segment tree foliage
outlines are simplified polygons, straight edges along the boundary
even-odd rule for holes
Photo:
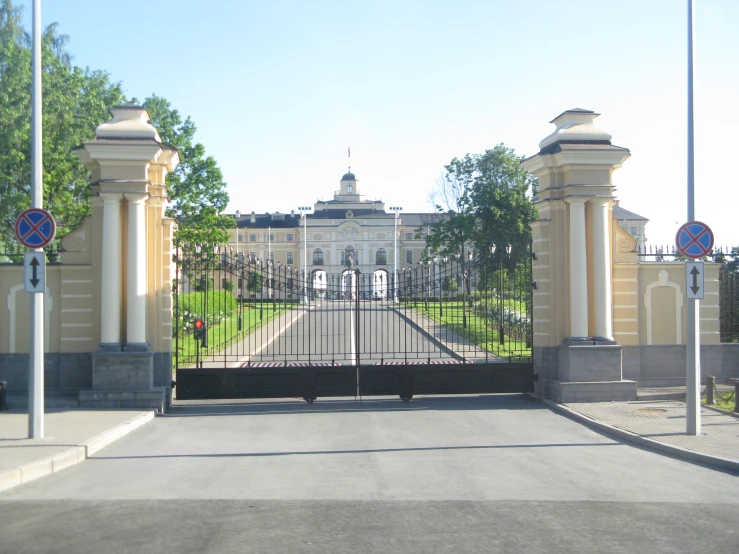
[[[233,227],[233,219],[219,214],[227,207],[229,199],[222,173],[213,157],[205,155],[205,149],[202,144],[193,142],[196,128],[189,115],[184,121],[178,111],[172,108],[167,100],[154,94],[143,102],[143,106],[149,111],[151,122],[157,129],[163,141],[178,149],[180,153],[180,163],[175,170],[166,177],[171,202],[166,215],[177,219],[180,224],[177,231],[178,241],[194,244],[216,244],[228,242],[228,228]]]
[[[44,205],[61,224],[59,231],[60,236],[79,225],[83,217],[91,213],[88,198],[89,174],[72,149],[87,140],[94,138],[95,127],[109,119],[108,107],[121,103],[123,96],[121,84],[112,82],[106,72],[72,65],[72,57],[65,49],[69,37],[59,34],[56,23],[46,27],[42,37],[43,185]],[[31,166],[31,40],[21,25],[22,8],[13,6],[11,0],[2,0],[0,7],[0,210],[3,220],[0,229],[4,239],[10,238],[14,221],[19,213],[30,206]]]
[[[489,258],[491,244],[496,244],[495,257],[507,256],[505,246],[512,245],[511,258],[506,260],[506,264],[514,264],[517,259],[526,254],[530,235],[529,223],[535,219],[536,212],[529,195],[535,191],[536,181],[521,165],[523,158],[501,143],[482,154],[467,154],[461,159],[455,158],[447,165],[432,198],[437,211],[442,217],[430,226],[428,234],[423,235],[431,252],[452,256],[462,253],[463,246],[474,248],[480,258]]]
[[[62,235],[78,226],[91,211],[89,196],[90,175],[72,148],[95,138],[95,128],[110,119],[109,108],[125,102],[122,85],[111,81],[108,72],[74,66],[66,47],[69,37],[59,34],[55,23],[46,27],[42,37],[43,185],[45,206],[60,224],[57,235]],[[12,240],[13,224],[19,213],[30,206],[31,165],[31,39],[22,26],[22,7],[13,6],[12,0],[0,0],[0,215],[0,241]],[[226,184],[214,158],[206,155],[203,145],[194,141],[195,126],[189,117],[184,120],[165,98],[153,95],[144,102],[163,141],[179,149],[181,162],[175,171],[167,176],[170,204],[167,214],[180,222],[176,237],[182,242],[213,244],[226,242],[229,236],[225,230],[233,224],[232,219],[219,215],[228,203]]]

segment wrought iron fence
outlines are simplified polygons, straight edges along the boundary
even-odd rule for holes
[[[0,241],[0,264],[23,264],[24,256],[25,252],[29,251],[26,247],[14,241],[4,242]],[[50,244],[43,249],[46,255],[48,264],[56,264],[60,263],[62,249],[61,244],[61,240],[55,238]]]
[[[178,366],[201,362],[216,364],[277,362],[284,363],[382,363],[413,360],[458,360],[530,362],[532,341],[531,268],[530,251],[492,257],[434,258],[393,271],[385,266],[354,266],[350,263],[338,272],[331,273],[322,266],[311,265],[307,276],[297,267],[258,260],[226,247],[176,246],[177,277],[173,284],[175,319],[173,328],[175,362]],[[207,327],[207,348],[193,344],[192,322],[200,317]]]

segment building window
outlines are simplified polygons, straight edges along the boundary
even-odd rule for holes
[[[413,263],[413,259],[412,250],[406,250],[406,263],[410,265],[411,264]]]
[[[271,217],[272,220],[277,221],[284,221],[284,214],[273,214]]]
[[[285,239],[289,242],[294,240],[294,234],[291,233],[287,233],[287,239]]]
[[[413,240],[413,233],[411,232],[407,232],[405,235],[406,240]]]
[[[220,258],[221,264],[225,265],[226,264],[228,263],[228,252],[224,250],[220,254]]]
[[[378,249],[376,252],[376,265],[386,265],[387,263],[387,258],[386,251],[383,249]]]
[[[275,241],[275,234],[271,234],[270,232],[269,237],[269,241]]]
[[[243,240],[243,234],[238,234],[237,237],[237,241],[239,242],[243,242],[244,238]]]
[[[249,252],[249,259],[250,263],[252,263],[256,261],[256,252]]]
[[[350,255],[355,266],[359,264],[358,255],[352,246],[347,246],[345,250],[341,252],[341,261],[342,265],[348,265],[349,260]]]
[[[353,192],[353,188],[352,184],[347,184],[347,191],[348,193],[352,193]]]
[[[294,261],[294,259],[293,252],[287,252],[287,254],[286,261],[287,265],[293,265]]]
[[[257,235],[255,234],[249,234],[249,241],[252,242],[256,242],[257,240]]]
[[[630,227],[629,226],[629,231],[631,235],[636,234],[637,228],[634,226]]]
[[[313,252],[313,265],[323,265],[324,263],[324,258],[323,251],[320,249],[315,249]]]
[[[269,254],[269,260],[273,262],[274,264],[275,258],[275,253],[274,251],[270,251]]]

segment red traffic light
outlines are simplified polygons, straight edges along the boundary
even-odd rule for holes
[[[197,331],[198,330],[202,329],[204,324],[202,320],[203,319],[196,319],[194,323],[194,327]]]

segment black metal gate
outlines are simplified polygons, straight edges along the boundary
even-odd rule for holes
[[[378,395],[397,395],[405,401],[418,394],[533,392],[531,297],[531,266],[528,251],[515,260],[509,256],[459,256],[452,259],[436,257],[410,267],[348,265],[340,272],[329,273],[322,265],[309,265],[306,270],[254,259],[223,247],[184,246],[176,249],[177,278],[173,285],[175,315],[173,329],[177,399],[299,397],[311,403],[316,397]],[[205,330],[194,332],[195,320],[203,321]]]

